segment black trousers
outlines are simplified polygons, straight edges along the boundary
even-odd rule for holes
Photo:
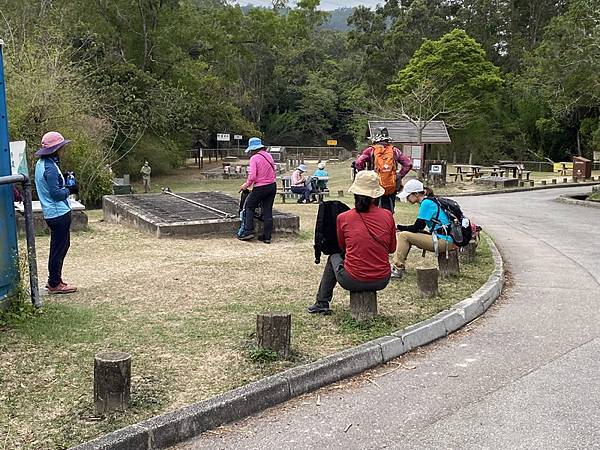
[[[378,202],[378,206],[382,208],[387,209],[392,212],[393,215],[395,208],[396,194],[392,194],[390,195],[384,195],[380,197]]]
[[[374,291],[379,291],[383,289],[388,285],[390,278],[370,281],[367,282],[354,279],[349,274],[345,272],[344,265],[344,260],[341,254],[333,254],[328,257],[316,297],[317,302],[322,303],[329,303],[332,298],[334,289],[337,283],[345,289],[351,292]]]
[[[48,284],[51,287],[55,287],[62,282],[62,271],[63,263],[70,246],[70,237],[71,211],[57,218],[45,219],[50,231],[51,236],[50,241],[50,247],[48,265],[48,273],[49,271]]]
[[[254,231],[254,212],[259,205],[262,205],[264,230],[263,234],[265,239],[271,239],[273,227],[273,205],[276,194],[276,183],[262,186],[254,187],[245,202],[245,218],[244,227],[247,232]]]

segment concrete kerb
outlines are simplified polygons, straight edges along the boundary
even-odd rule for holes
[[[444,195],[451,198],[453,197],[476,196],[502,194],[549,189],[555,189],[577,187],[581,187],[599,185],[600,183],[596,181],[592,182],[565,183],[553,185],[545,185],[539,186],[518,188],[504,189],[497,189],[492,191],[470,192],[465,192],[453,193]]]
[[[150,419],[114,432],[72,448],[72,450],[142,450],[161,449],[189,439],[207,430],[251,415],[292,398],[357,374],[391,360],[417,347],[428,344],[457,330],[482,314],[500,295],[504,282],[504,268],[501,255],[490,238],[489,243],[496,267],[485,284],[470,297],[429,319],[391,334],[302,366],[296,367],[212,398]]]
[[[596,202],[571,198],[572,197],[564,195],[556,198],[554,200],[558,202],[577,205],[587,207],[596,208],[600,208],[600,202]]]

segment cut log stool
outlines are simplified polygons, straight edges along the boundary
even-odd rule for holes
[[[94,364],[94,399],[96,414],[101,415],[113,411],[122,411],[128,408],[130,399],[131,371],[131,355],[123,352],[103,352],[95,355]]]
[[[365,291],[363,292],[350,292],[350,309],[352,317],[359,322],[370,320],[376,316],[378,311],[377,304],[377,293],[374,291]]]
[[[344,190],[338,190],[338,197],[344,197]]]
[[[478,245],[476,241],[471,241],[465,246],[460,248],[460,254],[461,258],[464,262],[469,263],[475,261],[476,254],[476,250]]]
[[[446,252],[440,252],[438,256],[438,264],[441,276],[444,277],[459,274],[460,270],[459,267],[458,250],[448,250],[448,257],[446,257]]]
[[[437,268],[417,268],[416,271],[417,281],[417,285],[418,291],[420,296],[424,298],[429,298],[434,297],[438,295],[438,284],[439,272]]]
[[[274,314],[266,313],[266,314],[257,314],[256,325],[257,346],[272,350],[284,357],[289,356],[291,345],[291,314]]]

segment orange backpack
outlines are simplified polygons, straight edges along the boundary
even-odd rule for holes
[[[380,175],[380,184],[385,190],[385,195],[391,195],[396,193],[396,182],[397,164],[394,158],[394,153],[393,146],[389,144],[386,145],[378,144],[373,145],[374,150],[373,155],[373,164],[374,170]]]

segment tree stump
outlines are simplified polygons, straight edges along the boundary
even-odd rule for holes
[[[103,352],[95,355],[94,364],[94,399],[96,414],[101,415],[113,411],[122,411],[128,408],[130,399],[131,371],[131,355],[123,352]]]
[[[534,180],[530,180],[529,182],[529,186],[532,187],[534,187],[535,183],[535,182]]]
[[[338,190],[338,197],[344,197],[344,190]]]
[[[471,262],[475,261],[476,253],[476,249],[478,245],[476,241],[471,241],[470,243],[460,249],[460,255],[462,260],[467,263],[471,263]]]
[[[563,183],[567,183],[568,182],[568,178],[563,178]]]
[[[439,272],[437,268],[417,268],[416,271],[417,281],[417,285],[418,291],[420,296],[424,298],[429,298],[434,297],[438,295],[438,284]]]
[[[374,291],[366,291],[362,292],[350,292],[350,309],[352,317],[357,321],[362,322],[374,318],[377,314],[377,293]]]
[[[446,252],[440,252],[438,256],[438,263],[441,277],[446,277],[460,273],[459,267],[458,250],[450,250],[448,253],[448,258],[446,258]]]
[[[265,314],[257,314],[256,325],[257,346],[272,350],[284,357],[288,357],[291,346],[291,314],[274,314],[267,313]]]
[[[546,184],[547,186],[547,180],[543,180],[542,179],[541,184],[545,186]]]
[[[552,184],[557,184],[557,180],[555,179],[553,179],[551,180]]]

